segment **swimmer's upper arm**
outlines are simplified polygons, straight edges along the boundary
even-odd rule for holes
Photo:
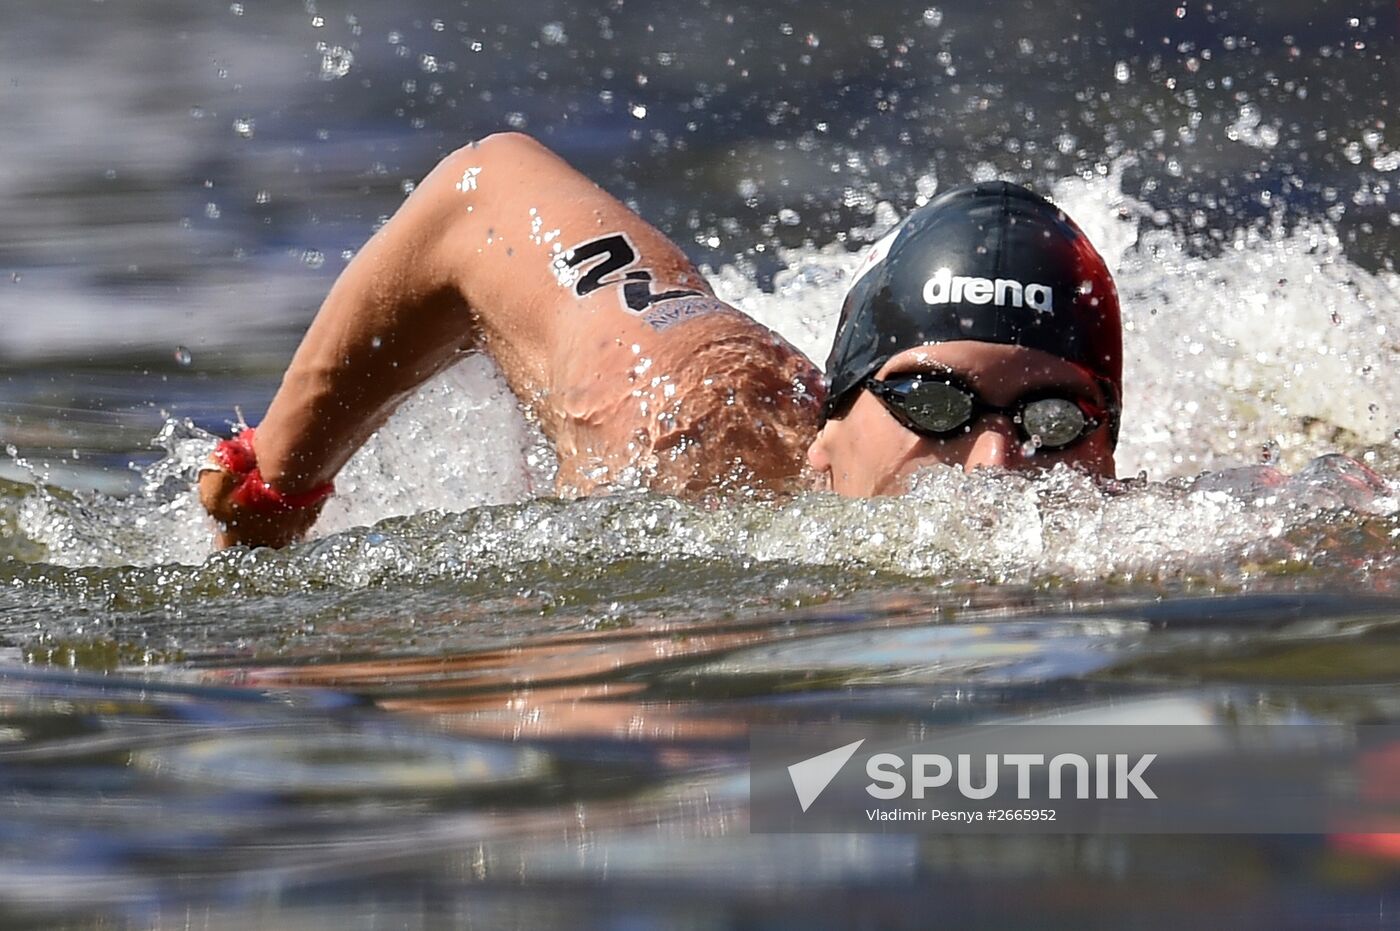
[[[579,284],[591,273],[610,281],[627,273],[626,268],[644,268],[656,287],[683,286],[708,295],[711,289],[677,245],[614,197],[532,137],[519,133],[499,133],[452,152],[429,177],[442,199],[451,203],[451,221],[437,245],[441,252],[439,260],[472,311],[491,352],[518,393],[525,395],[549,382],[552,362],[577,335],[572,330],[593,324],[586,315],[597,306],[614,305]],[[610,242],[630,253],[631,264],[607,273],[607,261],[625,262],[628,257],[606,253]],[[575,248],[597,251],[598,257],[571,268]]]

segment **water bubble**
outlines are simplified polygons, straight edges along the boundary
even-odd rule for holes
[[[217,204],[211,202],[206,204],[204,213],[206,217],[211,220],[215,220],[220,218],[221,212]]]
[[[783,225],[792,226],[798,225],[801,221],[800,215],[795,211],[789,208],[781,208],[778,213],[778,219]]]
[[[1187,7],[1183,5],[1176,8],[1175,13],[1176,18],[1183,19],[1187,16]]]
[[[1131,79],[1131,71],[1127,61],[1118,61],[1114,68],[1114,76],[1116,81],[1120,84],[1125,84]]]
[[[192,355],[189,349],[183,345],[179,345],[174,349],[173,357],[178,366],[187,367],[192,363]]]
[[[922,16],[922,21],[927,27],[935,28],[942,24],[943,14],[939,8],[935,7],[931,7],[924,10]]]
[[[640,120],[646,118],[647,114],[647,106],[639,104],[634,104],[629,109],[629,111],[633,117]]]
[[[1382,155],[1378,155],[1374,157],[1371,164],[1375,170],[1383,172],[1390,172],[1400,169],[1400,151],[1395,151]]]
[[[525,115],[519,112],[512,112],[507,114],[506,119],[508,125],[515,129],[522,129],[526,127],[528,121]]]
[[[232,127],[235,134],[242,138],[252,138],[255,131],[255,122],[252,118],[246,117],[240,117],[233,120]]]
[[[435,56],[427,54],[422,54],[419,58],[419,66],[420,70],[426,73],[436,73],[441,69]]]
[[[329,46],[319,42],[317,47],[321,54],[320,71],[319,76],[321,80],[326,81],[336,80],[348,74],[354,62],[354,57],[351,51],[340,46]]]
[[[244,13],[244,5],[241,3],[234,2],[236,3],[231,3],[229,9],[231,14],[235,16],[242,16]]]
[[[318,250],[308,249],[301,252],[300,261],[307,267],[313,269],[319,269],[324,265],[325,259],[324,254]]]
[[[915,186],[919,206],[925,204],[937,191],[939,183],[936,173],[931,170],[916,179]]]
[[[562,45],[567,43],[568,38],[562,23],[557,21],[545,24],[541,29],[541,37],[546,45]]]
[[[265,190],[259,190],[255,196],[255,202],[260,205],[264,205],[270,203],[271,198],[269,192]]]

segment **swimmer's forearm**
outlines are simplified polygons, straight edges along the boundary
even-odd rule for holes
[[[340,276],[300,345],[257,434],[257,455],[263,478],[280,491],[293,494],[331,480],[360,445],[385,421],[398,402],[476,340],[476,325],[442,255],[447,230],[455,220],[446,214],[438,178],[429,177],[384,228],[372,238]]]

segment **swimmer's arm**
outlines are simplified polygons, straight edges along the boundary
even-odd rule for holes
[[[255,437],[255,452],[263,480],[283,495],[302,494],[331,480],[369,436],[389,417],[397,403],[476,340],[478,324],[456,282],[447,248],[462,217],[454,215],[452,156],[425,179],[385,226],[371,238],[337,279],[297,350]],[[237,480],[224,471],[203,472],[199,490],[205,507],[223,526],[218,545],[283,545],[303,535],[320,509],[254,515],[238,508],[230,499]]]
[[[386,225],[371,238],[337,280],[296,352],[255,438],[255,452],[263,479],[282,495],[302,494],[330,481],[401,400],[466,349],[482,344],[491,352],[515,393],[525,399],[543,394],[560,349],[558,309],[567,296],[549,269],[550,248],[535,231],[535,206],[550,214],[551,225],[627,231],[660,273],[692,276],[696,286],[708,290],[677,246],[538,142],[519,134],[498,134],[450,154],[424,179]],[[241,512],[229,500],[236,480],[225,472],[207,471],[201,478],[201,497],[208,511],[226,527],[219,544],[282,545],[302,535],[314,520],[315,510],[264,516]],[[551,411],[539,410],[546,433],[551,433]]]
[[[532,407],[551,442],[569,415],[560,405],[571,389],[592,385],[600,376],[598,349],[646,340],[660,346],[671,340],[671,331],[659,335],[619,308],[616,288],[602,288],[584,296],[561,281],[553,265],[561,250],[599,236],[625,235],[659,287],[713,293],[681,250],[666,237],[534,139],[507,132],[451,153],[417,188],[389,222],[365,246],[338,279],[298,349],[253,443],[263,479],[284,496],[308,492],[331,480],[402,399],[469,347],[488,349],[516,396]],[[201,497],[210,513],[225,526],[220,544],[281,545],[300,537],[315,519],[315,509],[271,516],[242,513],[229,502],[235,478],[212,470],[201,477]],[[735,331],[772,335],[735,313]],[[604,440],[626,447],[630,435]]]

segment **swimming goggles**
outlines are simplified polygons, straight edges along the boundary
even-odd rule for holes
[[[988,414],[1004,414],[1016,425],[1023,439],[1041,449],[1058,450],[1072,446],[1097,429],[1112,413],[1083,400],[1064,396],[1063,389],[1034,390],[1007,407],[991,405],[975,392],[944,374],[921,374],[881,380],[871,376],[862,383],[903,426],[919,434],[945,440],[969,431],[974,420]]]

